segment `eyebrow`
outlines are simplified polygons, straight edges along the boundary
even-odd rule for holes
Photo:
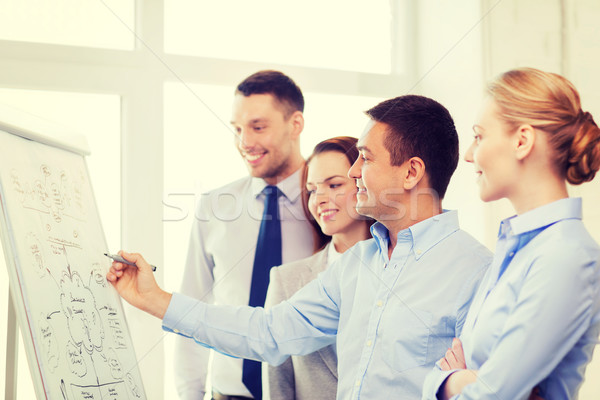
[[[361,151],[365,151],[372,154],[371,150],[368,147],[364,146],[357,146],[357,148],[359,152]]]
[[[268,122],[268,119],[266,118],[256,118],[254,119],[253,119],[248,123],[252,124],[257,123],[261,123]],[[231,119],[230,124],[233,125],[240,124],[233,120],[232,121]]]
[[[329,181],[335,178],[341,177],[341,178],[345,177],[341,175],[333,175],[335,176],[331,176],[323,180],[322,183],[328,182]],[[307,181],[306,185],[310,185],[308,184],[314,185],[314,183],[313,182],[309,182]]]

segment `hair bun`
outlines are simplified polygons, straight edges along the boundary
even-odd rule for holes
[[[595,125],[595,123],[592,116],[589,112],[585,112],[582,110],[580,110],[576,118],[576,122],[580,124],[583,124],[590,121]]]
[[[576,118],[576,125],[577,129],[570,149],[566,177],[569,183],[577,185],[592,180],[597,172],[600,168],[600,130],[589,112],[583,112],[581,109]]]

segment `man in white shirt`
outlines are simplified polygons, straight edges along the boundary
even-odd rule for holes
[[[255,255],[266,195],[263,191],[267,185],[277,186],[279,193],[278,200],[281,229],[281,264],[312,255],[314,248],[313,229],[302,213],[300,178],[304,160],[301,155],[299,137],[304,125],[303,113],[304,101],[301,90],[288,76],[276,71],[260,71],[243,80],[236,89],[231,123],[236,134],[236,144],[250,175],[201,196],[191,234],[181,292],[205,302],[218,304],[245,305],[249,303]],[[204,399],[210,350],[184,338],[178,338],[176,345],[175,366],[177,390],[182,399]],[[215,352],[211,355],[210,378],[214,400],[257,399],[260,395],[253,395],[242,381],[243,361]]]

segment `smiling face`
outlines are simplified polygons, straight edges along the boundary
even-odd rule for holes
[[[354,179],[358,188],[357,199],[357,210],[359,214],[373,218],[385,224],[386,220],[402,218],[406,210],[404,206],[406,199],[402,178],[407,174],[406,163],[396,166],[391,164],[390,154],[384,144],[384,140],[387,134],[388,125],[372,121],[367,125],[366,133],[362,135],[357,144],[360,154],[358,158],[349,171],[349,176]]]
[[[298,169],[302,162],[299,150],[298,138],[303,126],[302,112],[297,111],[286,117],[284,106],[280,104],[269,94],[255,94],[248,96],[237,94],[234,99],[233,114],[231,123],[237,135],[237,145],[251,176],[265,179],[270,184],[274,184],[290,175]]]
[[[474,125],[474,140],[465,155],[465,161],[473,163],[477,177],[477,182],[479,186],[481,199],[487,202],[504,198],[510,198],[515,184],[519,179],[518,159],[515,155],[516,141],[516,132],[512,133],[499,116],[499,108],[492,98],[487,98],[484,104],[476,125]]]
[[[349,232],[354,229],[359,229],[364,225],[364,221],[360,218],[355,209],[356,203],[356,187],[353,180],[347,176],[350,165],[346,156],[338,151],[327,151],[316,155],[310,160],[308,165],[306,186],[309,193],[308,206],[310,212],[326,235],[332,236],[337,234]]]

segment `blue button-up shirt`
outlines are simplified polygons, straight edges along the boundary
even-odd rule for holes
[[[494,260],[474,300],[461,336],[467,368],[479,370],[477,382],[466,387],[456,399],[482,399],[505,400],[526,399],[534,386],[539,385],[543,399],[574,399],[584,376],[584,370],[591,358],[600,327],[600,289],[598,285],[600,250],[583,225],[581,219],[581,199],[566,198],[502,221]],[[437,391],[450,372],[443,372],[436,368],[427,378],[423,398],[434,399]]]
[[[360,242],[341,256],[335,263],[292,297],[267,311],[259,308],[208,305],[175,293],[163,321],[163,329],[188,336],[200,343],[231,355],[260,360],[275,364],[281,363],[291,354],[307,354],[335,342],[338,356],[338,399],[420,399],[424,377],[450,345],[452,338],[460,334],[472,297],[491,259],[491,253],[468,234],[458,228],[457,212],[445,212],[401,231],[391,257],[388,258],[388,230],[378,222],[372,228],[373,239]]]

